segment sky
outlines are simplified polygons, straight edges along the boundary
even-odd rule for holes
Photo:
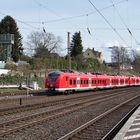
[[[105,61],[110,62],[111,60],[111,50],[108,48],[115,45],[122,46],[138,50],[140,50],[140,18],[139,20],[140,14],[140,0],[2,0],[0,6],[0,20],[2,20],[7,14],[14,18],[16,22],[20,32],[23,38],[23,46],[25,49],[25,53],[29,54],[28,50],[26,50],[27,46],[26,42],[28,41],[28,36],[34,31],[43,31],[43,28],[45,28],[46,32],[52,33],[56,36],[60,36],[62,39],[62,51],[59,53],[62,55],[66,55],[67,51],[67,33],[70,32],[71,39],[75,32],[81,32],[82,43],[85,51],[88,48],[93,48],[98,51],[102,52],[103,58],[104,56]]]

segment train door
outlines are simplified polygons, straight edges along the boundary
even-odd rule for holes
[[[91,78],[89,78],[89,88],[91,88],[91,82],[92,84]]]
[[[120,76],[118,79],[118,87],[121,86],[120,81]]]
[[[112,87],[113,82],[111,77],[110,76],[110,81],[109,86]]]
[[[77,87],[79,90],[80,86],[80,77],[77,77]]]

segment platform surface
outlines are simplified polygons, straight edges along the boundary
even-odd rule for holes
[[[114,138],[113,140],[140,140],[140,106],[132,115],[125,124],[122,128]]]

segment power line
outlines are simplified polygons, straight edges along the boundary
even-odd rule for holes
[[[133,36],[134,41],[135,39],[136,44],[138,44],[138,41],[137,40],[132,33],[132,32],[128,26],[127,26],[119,12],[117,8],[114,4],[114,2],[115,1],[111,0],[112,3],[114,8],[116,11],[123,24],[130,35],[132,38]]]
[[[120,38],[123,42],[126,42],[124,43],[128,45],[126,41],[125,41],[119,33],[118,31],[117,33],[117,31],[105,17],[93,3],[89,0],[88,0],[89,2],[100,15],[105,21],[112,29]]]
[[[31,28],[39,30],[40,29],[36,27],[31,25],[32,24],[28,24],[28,23],[15,18],[14,17],[15,20],[26,25],[27,26],[31,27]],[[1,12],[0,13],[2,15],[6,16],[8,15]]]
[[[88,12],[88,13],[75,16],[66,17],[62,18],[56,19],[45,21],[43,22],[46,23],[50,23],[57,22],[61,21],[74,19],[78,18],[85,17],[88,15],[91,15],[96,13],[98,11],[93,11],[95,12]],[[43,7],[44,8],[50,12],[51,12],[55,15],[61,17],[63,17],[57,14],[51,10],[50,9],[48,10],[48,8],[35,0],[34,0],[38,5]],[[100,10],[100,11],[105,10],[114,6],[113,5],[112,3],[111,5],[107,5],[109,6],[104,7],[101,9]],[[128,0],[121,0],[121,1],[114,3],[114,5],[117,5],[122,3]],[[32,21],[28,21],[26,22],[31,23],[39,24],[42,22]]]

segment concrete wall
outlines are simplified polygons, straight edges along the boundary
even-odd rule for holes
[[[4,74],[4,75],[8,74],[9,71],[10,73],[10,70],[4,69],[0,69],[0,75]]]

